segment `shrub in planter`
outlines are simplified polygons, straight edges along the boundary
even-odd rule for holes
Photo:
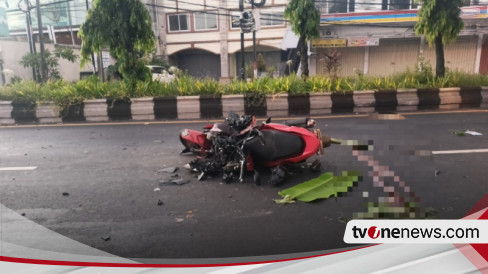
[[[37,122],[36,113],[36,101],[38,101],[41,96],[42,91],[41,90],[42,86],[39,84],[32,81],[20,81],[22,82],[17,82],[7,87],[3,88],[0,94],[0,100],[7,100],[12,101],[13,110],[12,111],[12,118],[14,118],[17,123],[33,122]]]
[[[262,116],[266,116],[267,107],[266,100],[266,96],[265,94],[257,93],[248,93],[244,95],[244,108],[245,114],[250,115]]]

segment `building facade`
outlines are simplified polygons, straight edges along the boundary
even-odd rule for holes
[[[202,1],[182,0],[148,0],[146,2],[152,18],[159,44],[158,51],[168,57],[171,63],[186,71],[192,76],[201,77],[209,77],[225,81],[238,75],[241,64],[241,45],[239,20],[241,16],[237,0],[206,0]],[[277,71],[286,61],[281,46],[286,30],[287,24],[283,17],[283,13],[287,3],[287,0],[268,0],[263,7],[253,9],[249,3],[244,5],[245,11],[252,11],[255,17],[259,17],[261,27],[256,33],[256,52],[262,53],[268,68],[274,67]],[[246,33],[244,37],[245,56],[245,64],[249,66],[254,61],[252,33]]]
[[[417,36],[413,29],[416,22],[419,7],[414,0],[314,0],[321,14],[320,29],[320,38],[310,42],[309,53],[310,74],[327,74],[325,56],[335,52],[340,54],[340,75],[353,75],[359,73],[384,76],[403,71],[416,65],[420,57],[435,67],[435,52],[422,37]],[[157,38],[157,54],[166,56],[172,64],[196,77],[209,77],[225,81],[239,77],[241,65],[241,29],[239,23],[240,13],[237,0],[141,0],[146,6],[152,19],[153,30]],[[450,69],[455,69],[471,73],[488,73],[488,15],[487,10],[488,0],[466,0],[461,12],[465,25],[456,41],[445,46],[446,66]],[[282,14],[289,0],[267,0],[264,6],[252,9],[250,3],[245,3],[244,9],[260,19],[260,28],[256,33],[256,51],[263,55],[267,68],[279,75],[285,70],[290,48],[296,47],[297,37],[291,32],[289,24]],[[76,36],[86,14],[86,0],[59,1],[55,0],[41,0],[43,26],[53,26],[52,42],[80,48],[81,42]],[[7,41],[27,42],[26,6],[20,5],[26,1],[9,0],[1,2],[6,10],[10,35]],[[245,57],[244,66],[250,66],[254,61],[252,33],[246,33],[244,37]],[[7,67],[15,68],[15,72],[24,79],[29,79],[29,70],[21,68],[13,58],[2,51]],[[35,41],[38,35],[35,9],[31,9],[32,26]],[[78,77],[80,72],[93,70],[88,67],[66,77],[71,80]],[[4,49],[15,48],[15,44],[4,43]],[[44,27],[45,40],[50,35]]]
[[[360,73],[375,75],[389,75],[400,72],[415,66],[420,58],[435,67],[436,60],[434,48],[428,45],[423,37],[417,36],[414,31],[419,7],[414,0],[323,0],[316,3],[321,12],[320,38],[313,42],[310,55],[313,73],[318,74],[327,74],[324,59],[326,55],[335,52],[339,52],[341,67],[340,74],[345,76]],[[488,24],[487,3],[475,0],[467,0],[462,8],[462,16],[465,26],[455,42],[445,45],[445,51],[446,67],[453,70],[458,70],[470,73],[479,73],[488,74],[488,39],[486,34],[488,30]]]

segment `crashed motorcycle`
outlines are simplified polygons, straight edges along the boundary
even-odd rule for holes
[[[320,161],[316,160],[309,165],[305,161],[316,154],[323,155],[323,149],[331,144],[331,138],[322,135],[320,129],[314,129],[315,121],[309,118],[286,121],[282,124],[271,123],[271,118],[257,126],[255,116],[249,115],[240,116],[234,113],[230,112],[224,123],[218,123],[206,125],[201,132],[190,129],[185,129],[180,132],[179,138],[185,148],[182,153],[192,152],[198,157],[189,164],[191,169],[200,173],[197,179],[202,180],[208,176],[213,176],[220,172],[224,173],[222,180],[227,183],[237,178],[242,183],[245,172],[253,172],[254,183],[260,184],[260,176],[256,167],[271,168],[271,174],[268,180],[273,186],[281,183],[287,176],[294,173],[298,169],[308,167],[312,170],[320,170]]]

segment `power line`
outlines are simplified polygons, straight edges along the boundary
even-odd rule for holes
[[[40,7],[52,5],[60,4],[69,2],[74,1],[76,0],[62,0],[62,1],[47,3],[38,5],[40,6]],[[14,9],[10,10],[7,10],[6,13],[18,11],[22,11],[19,9]],[[35,7],[31,8],[31,9],[35,9],[33,8]]]
[[[351,21],[341,21],[341,23],[336,23],[330,22],[325,24],[330,25],[341,25],[351,23],[355,23],[354,26],[365,26],[369,27],[373,26],[377,27],[394,28],[411,28],[411,25],[408,26],[390,25],[381,24],[377,23],[373,24],[363,23],[357,24],[357,22]],[[171,9],[174,10],[178,10],[190,12],[201,13],[211,14],[231,17],[234,15],[228,14],[224,14],[216,12],[196,10],[180,8],[164,6],[160,5],[146,4],[146,5],[154,7]],[[263,19],[264,18],[260,19],[263,20],[269,21],[269,20],[281,22],[289,22],[288,20],[280,19],[267,19],[269,18]],[[199,4],[194,4],[199,6],[201,5]],[[169,0],[172,1],[176,1],[174,0]],[[232,10],[230,11],[234,11],[236,10]]]
[[[153,7],[169,9],[180,11],[183,11],[195,13],[200,13],[216,15],[220,16],[233,17],[237,17],[234,15],[225,13],[213,12],[214,11],[198,10],[188,9],[172,7],[157,5],[146,3],[145,5]],[[289,22],[288,20],[282,19],[275,19],[263,18],[260,20],[264,20],[268,21],[270,20],[282,22]],[[235,12],[238,10],[223,9],[231,12]],[[200,6],[200,4],[196,4],[194,5]],[[174,0],[169,0],[172,1],[176,1]]]

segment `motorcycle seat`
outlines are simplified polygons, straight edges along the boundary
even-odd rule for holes
[[[305,144],[301,137],[296,135],[278,131],[274,130],[264,130],[262,131],[265,143],[263,146],[257,137],[246,144],[246,148],[250,151],[254,161],[259,162],[268,162],[273,161],[284,158],[293,156],[298,155],[303,151]]]

